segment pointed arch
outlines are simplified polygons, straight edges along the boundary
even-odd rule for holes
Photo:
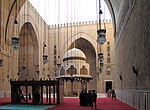
[[[37,69],[38,71],[39,59],[39,48],[38,43],[37,36],[33,27],[31,23],[29,22],[27,22],[23,24],[20,31],[19,35],[20,41],[19,58],[19,64],[20,76],[21,80],[23,78],[31,79],[33,78],[38,79],[38,74],[36,74]]]

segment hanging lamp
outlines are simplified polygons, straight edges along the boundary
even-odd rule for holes
[[[0,68],[3,64],[3,61],[4,60],[0,59]]]
[[[106,37],[105,39],[106,34],[105,23],[104,25],[104,29],[101,28],[101,14],[103,13],[101,9],[101,1],[99,0],[99,14],[98,12],[99,16],[99,30],[97,30],[98,38],[97,37],[97,42],[101,45],[103,45],[106,41]]]
[[[104,60],[103,53],[99,53],[98,56],[98,60],[101,62]]]
[[[48,55],[43,55],[43,64],[47,64],[48,62]]]
[[[106,34],[105,36],[106,32],[106,29],[99,29],[97,32],[98,36],[97,41],[100,45],[103,45],[106,41],[106,37],[105,39]]]
[[[11,38],[12,40],[12,47],[16,50],[18,50],[19,46],[19,38],[17,36],[17,32],[18,22],[15,18],[14,25],[14,29],[15,35]]]
[[[18,50],[19,46],[19,37],[17,36],[18,34],[18,27],[17,14],[17,0],[16,2],[16,10],[14,24],[14,31],[13,29],[14,34],[11,39],[12,41],[12,47],[13,49]]]
[[[47,46],[46,45],[45,43],[43,49],[43,55],[44,53],[43,58],[43,64],[47,64],[48,62],[48,55],[45,54],[45,50]]]
[[[102,10],[101,9],[101,1],[99,0],[99,13],[98,11],[99,17],[99,29],[97,31],[98,36],[97,39],[97,43],[100,44],[100,52],[98,54],[99,68],[100,73],[101,73],[104,65],[103,61],[104,59],[103,53],[101,49],[102,45],[106,42],[106,36],[105,38],[106,34],[106,30],[105,23],[104,21],[104,28],[102,28],[101,24],[102,26],[101,21],[101,14],[103,14]],[[105,13],[105,8],[104,11]],[[104,15],[105,17],[105,14]],[[97,27],[98,29],[98,26]]]

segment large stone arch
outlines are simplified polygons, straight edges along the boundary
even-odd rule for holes
[[[64,46],[59,50],[63,50],[65,46],[66,48],[67,46],[66,45],[70,46],[73,42],[80,38],[83,38],[88,40],[88,42],[89,42],[94,46],[92,47],[97,48],[97,43],[96,39],[97,41],[97,36],[94,36],[94,37],[88,34],[83,32],[80,32],[72,36],[67,40],[66,41],[64,44]],[[69,49],[69,48],[68,47],[68,49]],[[63,52],[63,54],[64,54],[64,53]]]
[[[81,37],[77,39],[70,45],[69,49],[70,48],[73,48],[75,43],[75,47],[83,51],[86,56],[86,62],[89,63],[90,66],[89,73],[92,77],[94,79],[90,81],[89,85],[89,89],[95,89],[96,91],[97,87],[96,84],[97,86],[97,79],[96,75],[97,77],[96,70],[96,51],[94,47],[91,42],[88,42],[90,41],[82,37]]]
[[[33,27],[31,23],[30,22],[26,22],[21,28],[19,36],[20,40],[19,57],[19,66],[18,64],[19,70],[19,74],[18,72],[19,79],[24,79],[24,78],[28,79],[32,79],[33,78],[38,79],[39,77],[39,75],[37,71],[38,71],[39,63],[39,51],[38,47],[39,49],[37,38],[37,36]]]
[[[32,58],[36,59],[34,61],[34,65],[36,69],[37,70],[33,69],[33,70],[37,72],[40,76],[42,71],[42,67],[43,61],[42,63],[43,49],[43,42],[47,43],[45,42],[48,42],[44,40],[48,38],[44,38],[47,37],[47,33],[46,32],[48,31],[44,31],[48,29],[48,27],[44,20],[39,15],[37,12],[29,2],[25,2],[20,10],[20,12],[17,17],[19,23],[19,27],[20,33],[25,24],[29,24],[26,26],[31,27],[32,27],[31,30],[29,29],[31,31],[33,30],[34,32],[32,34],[34,47],[35,47],[36,45],[36,49],[34,48],[35,51],[36,51],[37,55],[37,56]],[[26,6],[26,5],[28,5],[27,9]]]
[[[110,12],[112,20],[114,32],[114,36],[115,38],[116,30],[116,19],[115,15],[114,8],[110,0],[104,0],[107,5],[108,8]]]

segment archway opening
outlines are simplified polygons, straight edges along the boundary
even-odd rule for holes
[[[87,40],[83,38],[80,38],[76,40],[70,45],[69,49],[70,47],[70,49],[73,48],[75,45],[75,48],[77,48],[84,52],[84,53],[86,56],[86,62],[89,63],[90,66],[89,73],[92,77],[94,79],[90,81],[89,85],[89,89],[92,89],[96,90],[97,89],[96,84],[97,86],[97,81],[96,66],[96,52],[92,44]]]
[[[31,23],[28,22],[24,24],[21,29],[19,36],[20,40],[19,57],[19,66],[18,64],[19,71],[18,73],[19,79],[23,80],[26,79],[30,80],[34,78],[35,79],[39,79],[39,73],[38,75],[39,67],[39,63],[38,65],[39,61],[38,62],[39,58],[39,54],[38,47],[37,37]]]

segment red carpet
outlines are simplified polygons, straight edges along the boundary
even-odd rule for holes
[[[97,101],[97,109],[95,110],[138,110],[136,109],[135,109],[128,105],[118,100],[113,100],[110,98],[98,98]],[[47,109],[45,110],[90,110],[92,109],[88,106],[80,106],[79,103],[79,99],[77,98],[64,98],[64,103],[59,105],[56,105],[55,107]],[[0,106],[5,104],[10,103],[10,98],[0,98]]]
[[[128,105],[118,100],[113,100],[110,98],[98,98],[97,101],[97,109],[95,110],[138,110],[136,109],[135,109]],[[90,110],[92,109],[88,106],[80,106],[79,103],[79,99],[77,98],[65,98],[64,100],[64,104],[61,104],[56,106],[52,108],[46,109],[49,110]]]
[[[11,102],[11,98],[0,98],[0,106],[3,105],[4,105]]]

